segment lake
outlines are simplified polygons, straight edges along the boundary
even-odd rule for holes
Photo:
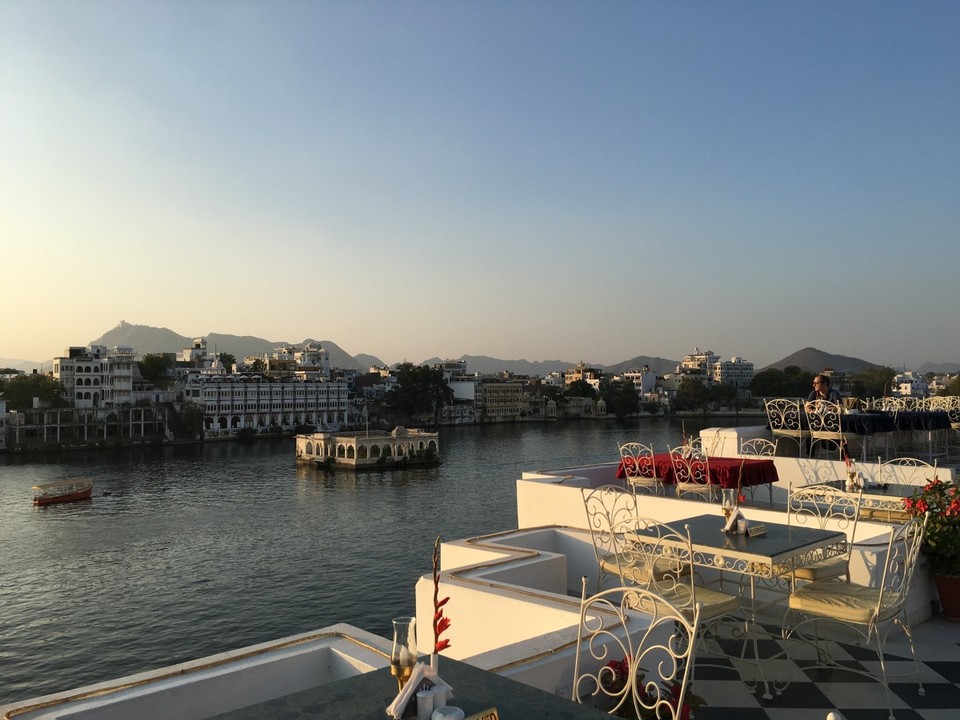
[[[32,457],[0,456],[0,608],[0,701],[10,702],[175,663],[344,621],[389,638],[391,617],[414,613],[414,588],[418,575],[430,573],[433,540],[458,538],[516,528],[515,482],[524,471],[616,460],[618,443],[637,439],[662,450],[681,441],[681,421],[661,418],[624,423],[595,421],[445,428],[440,431],[441,465],[431,468],[361,472],[327,471],[295,463],[293,438],[181,446],[74,452]],[[31,505],[31,485],[82,476],[94,479],[94,497],[90,501],[39,508]],[[686,419],[686,432],[694,437],[705,423]],[[730,425],[734,422],[713,420],[709,425]]]

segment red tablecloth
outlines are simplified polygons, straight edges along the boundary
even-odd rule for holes
[[[751,486],[774,483],[779,479],[774,461],[770,459],[751,459],[716,457],[708,457],[708,463],[711,483],[726,488],[736,488],[741,465],[743,469],[742,486]],[[669,453],[656,453],[653,458],[657,476],[665,484],[674,484],[674,472]],[[617,468],[616,478],[626,479],[623,460]],[[649,458],[642,457],[639,461],[642,471],[649,466]]]

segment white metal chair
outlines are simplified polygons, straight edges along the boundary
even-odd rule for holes
[[[689,617],[693,615],[694,606],[701,605],[700,618],[704,623],[739,610],[739,597],[718,591],[699,584],[694,570],[692,541],[687,527],[680,531],[669,525],[647,517],[637,516],[625,520],[613,527],[613,533],[624,539],[621,549],[623,574],[621,584],[640,587],[656,592],[666,598]]]
[[[740,449],[740,455],[751,457],[772,459],[776,457],[779,439],[772,441],[765,438],[745,438],[741,440]],[[741,488],[744,492],[750,496],[751,504],[755,499],[755,493],[758,486],[746,486]],[[769,506],[773,508],[773,486],[771,482],[766,484],[769,495]]]
[[[636,516],[636,499],[634,495],[615,485],[605,485],[595,489],[585,488],[581,489],[589,528],[598,566],[597,590],[601,591],[606,587],[623,585],[622,578],[630,558],[623,555],[622,550],[624,539],[614,533],[614,526],[622,526],[624,522]]]
[[[919,487],[924,486],[936,476],[937,470],[937,461],[931,464],[917,458],[909,457],[900,457],[879,463],[877,482],[882,485],[889,484],[913,485]]]
[[[719,496],[718,486],[713,485],[711,481],[707,456],[698,450],[687,446],[681,446],[669,449],[674,478],[676,497],[691,497],[695,499],[710,501],[716,500]]]
[[[793,585],[800,581],[807,582],[832,578],[843,577],[849,580],[849,561],[856,535],[863,490],[853,493],[822,484],[802,486],[796,489],[790,486],[787,503],[787,525],[825,529],[828,525],[847,534],[847,553],[843,556],[829,557],[795,569],[793,573]]]
[[[809,457],[812,457],[816,446],[825,442],[835,444],[839,458],[843,444],[849,445],[847,434],[843,432],[841,422],[841,415],[843,411],[839,403],[835,403],[824,400],[815,400],[806,404],[806,415],[809,427],[810,445]]]
[[[795,399],[779,398],[765,401],[765,407],[769,427],[774,438],[787,438],[797,443],[798,449],[798,455],[803,456],[803,444],[809,437],[809,430],[803,426],[803,414],[800,401]]]
[[[684,714],[695,661],[700,609],[697,605],[689,616],[653,590],[628,586],[612,588],[591,596],[586,595],[587,577],[583,578],[573,676],[572,699],[579,703],[591,703],[614,715],[661,718],[665,720],[679,720]]]
[[[629,485],[635,494],[640,493],[661,495],[665,494],[661,479],[657,477],[653,448],[638,442],[629,442],[619,445],[619,451],[622,467]]]
[[[886,694],[890,720],[894,720],[891,695],[888,683],[884,648],[888,634],[893,625],[899,625],[905,633],[913,657],[920,696],[924,692],[906,609],[907,596],[918,560],[928,517],[910,519],[902,524],[892,526],[878,582],[868,586],[834,578],[815,581],[799,586],[791,592],[788,601],[789,609],[784,619],[783,636],[786,641],[795,636],[818,647],[818,665],[839,667],[821,642],[830,640],[832,635],[821,631],[821,625],[840,624],[854,631],[865,643],[873,645],[879,661],[880,678],[869,672],[841,666],[845,671],[861,673],[881,683]]]
[[[772,458],[776,456],[779,439],[772,441],[765,438],[745,438],[741,440],[740,449],[740,454],[755,457]]]

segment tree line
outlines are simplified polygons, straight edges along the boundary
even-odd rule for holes
[[[774,397],[804,397],[809,393],[815,373],[790,365],[782,370],[771,368],[756,373],[749,388],[751,397],[744,398],[729,384],[706,384],[696,379],[685,379],[680,382],[673,406],[675,410],[702,410],[712,406],[721,406],[735,409],[757,407],[760,399]],[[394,371],[398,382],[385,399],[386,406],[407,417],[427,415],[437,417],[441,408],[453,403],[453,394],[440,369],[408,363],[399,364]],[[585,397],[606,402],[608,413],[620,417],[628,417],[642,411],[658,412],[657,403],[643,402],[633,382],[602,378],[597,389],[585,381],[578,380],[565,387],[541,386],[535,391],[562,406],[569,397]],[[0,379],[0,393],[4,394],[9,410],[23,411],[32,408],[35,396],[46,407],[66,407],[70,405],[62,384],[48,374],[17,374],[8,380]],[[844,387],[853,396],[865,398],[887,396],[896,372],[890,367],[869,367],[847,376]],[[177,364],[171,357],[160,353],[144,355],[137,366],[144,380],[160,388],[167,387],[171,379],[170,372]],[[941,395],[960,395],[960,376],[947,386]],[[0,375],[17,373],[15,369],[0,369]]]

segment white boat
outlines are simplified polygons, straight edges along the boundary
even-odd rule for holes
[[[617,459],[612,457],[610,463],[527,472],[516,482],[517,526],[512,530],[445,542],[442,546],[441,596],[450,598],[444,611],[453,622],[446,634],[452,645],[443,655],[561,696],[570,696],[581,578],[595,581],[597,569],[590,533],[586,528],[582,489],[611,483],[616,473]],[[12,704],[0,706],[0,719],[22,720],[83,718],[89,720],[131,717],[148,720],[174,717],[199,720],[381,668],[388,665],[391,641],[347,625],[340,625],[156,670]],[[779,456],[774,460],[780,479],[773,491],[773,503],[784,503],[788,485],[845,477],[844,462]],[[763,428],[714,428],[701,432],[701,443],[716,455],[735,455],[742,438],[763,434]],[[429,629],[434,615],[434,586],[432,574],[409,580],[415,587],[418,626]],[[667,497],[644,497],[646,513],[666,522],[689,516],[691,502]],[[914,626],[931,616],[932,584],[924,575],[912,590],[907,611]],[[850,570],[855,581],[868,582],[872,567],[870,551],[854,551]],[[880,522],[860,521],[857,546],[885,538],[889,527]],[[752,523],[782,521],[782,511],[752,506],[746,511]],[[721,506],[698,503],[697,513],[714,511],[722,525]],[[952,469],[941,468],[941,479],[955,479]]]

